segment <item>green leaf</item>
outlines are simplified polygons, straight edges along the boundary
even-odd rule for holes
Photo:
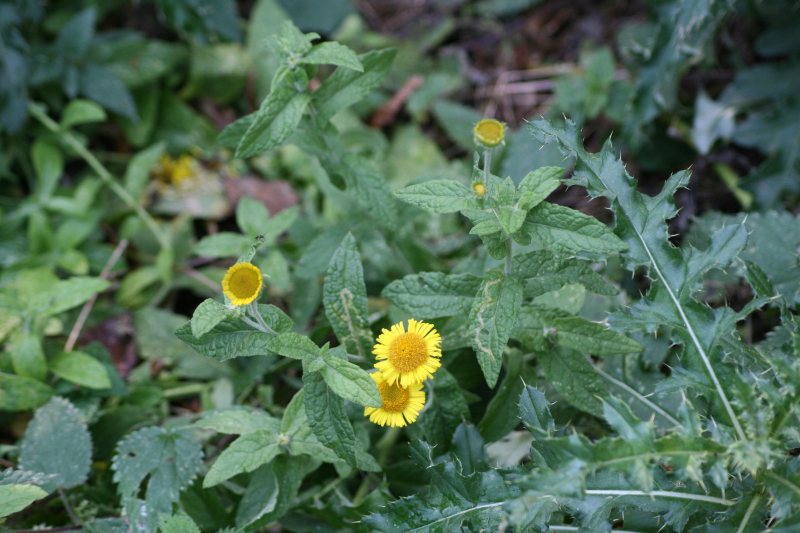
[[[191,330],[192,334],[195,338],[200,339],[205,334],[214,329],[217,325],[226,320],[236,317],[236,312],[223,304],[212,299],[205,299],[195,310],[191,322]]]
[[[622,255],[625,268],[634,271],[639,265],[648,265],[648,276],[653,280],[648,296],[629,309],[614,316],[614,323],[625,329],[648,329],[652,332],[659,324],[670,324],[674,329],[674,335],[685,345],[683,360],[688,362],[691,369],[707,373],[727,416],[741,441],[746,437],[718,375],[725,367],[715,369],[710,356],[722,333],[733,329],[737,315],[725,306],[713,310],[692,300],[693,289],[702,279],[702,275],[710,268],[727,266],[747,242],[747,232],[744,225],[729,226],[715,233],[707,250],[690,249],[685,253],[674,247],[665,236],[667,232],[666,220],[677,215],[673,196],[676,190],[688,183],[689,172],[679,172],[668,179],[660,193],[654,197],[641,194],[608,141],[599,154],[589,154],[584,150],[580,134],[574,124],[568,121],[565,128],[557,128],[540,119],[528,127],[540,142],[555,141],[564,153],[575,153],[577,158],[572,182],[584,185],[591,196],[604,195],[610,197],[617,221],[615,231],[629,247]]]
[[[36,312],[43,316],[50,316],[55,315],[84,303],[96,294],[105,290],[111,285],[108,281],[99,278],[79,276],[75,276],[65,280],[60,281],[46,291],[38,294],[29,301],[27,308],[31,311]]]
[[[92,448],[91,438],[80,412],[68,401],[59,397],[55,397],[37,411],[35,416],[28,426],[21,444],[20,463],[21,469],[55,476],[52,482],[56,487],[68,488],[81,484],[86,480],[91,466]]]
[[[609,424],[620,436],[623,440],[653,449],[654,449],[654,440],[652,423],[640,421],[631,411],[630,407],[618,398],[609,396],[603,400],[603,411],[604,417]]]
[[[452,213],[467,209],[478,210],[482,208],[482,201],[477,197],[476,193],[459,182],[454,180],[433,180],[426,182],[409,186],[394,193],[395,197],[405,202],[418,207],[430,213]]]
[[[311,372],[303,375],[305,386],[304,404],[309,424],[320,443],[331,449],[350,466],[357,467],[356,450],[356,440],[352,425],[347,416],[344,400],[333,392],[319,373]]]
[[[502,355],[516,321],[522,301],[522,284],[516,276],[507,277],[500,268],[487,271],[470,312],[469,321],[470,340],[476,353],[488,385],[494,388],[502,365]]]
[[[364,72],[350,69],[338,69],[330,76],[323,83],[313,96],[313,104],[317,111],[317,120],[321,123],[326,123],[338,112],[365,98],[381,85],[397,53],[396,48],[369,52],[358,57]]]
[[[166,147],[165,143],[161,142],[153,145],[135,154],[131,159],[126,168],[125,175],[123,181],[125,189],[137,200],[145,188],[152,171],[155,166],[159,161]]]
[[[462,475],[454,462],[431,462],[431,448],[424,442],[416,441],[412,443],[412,453],[425,467],[431,478],[431,489],[424,499],[416,495],[389,503],[386,508],[367,516],[362,520],[372,531],[386,533],[434,532],[459,531],[464,523],[479,524],[482,530],[495,531],[506,516],[502,506],[519,493],[517,489],[507,484],[500,471],[493,469],[468,476]]]
[[[90,101],[77,99],[68,103],[62,112],[61,123],[61,128],[66,129],[76,125],[95,122],[102,122],[106,120],[107,116],[104,110],[98,105]]]
[[[219,232],[219,233],[208,235],[198,241],[193,250],[194,254],[201,257],[218,258],[236,257],[244,253],[252,242],[250,237],[238,233],[228,232]]]
[[[275,87],[265,100],[238,145],[235,156],[237,158],[247,158],[276,148],[284,143],[294,132],[306,107],[311,100],[311,94],[304,92],[298,92],[296,88],[288,85],[281,85]]]
[[[55,43],[58,50],[67,57],[74,60],[83,59],[94,36],[94,28],[98,14],[93,6],[80,12],[71,18],[61,29]]]
[[[454,432],[464,420],[470,420],[470,412],[469,407],[456,379],[445,367],[441,367],[437,370],[433,384],[433,394],[428,396],[425,411],[420,414],[418,421],[424,432],[428,442],[433,445],[440,446],[444,449],[448,448]]]
[[[466,313],[471,306],[482,283],[482,279],[471,274],[459,274],[449,275],[437,272],[420,272],[419,274],[407,275],[403,279],[393,281],[383,289],[381,296],[387,299],[418,319],[429,319],[456,315],[462,313]]]
[[[234,149],[238,146],[244,136],[252,124],[255,120],[257,113],[252,113],[240,118],[228,125],[217,137],[217,141],[222,147]]]
[[[17,375],[28,378],[32,378],[40,381],[44,381],[47,371],[47,363],[42,346],[40,337],[31,332],[27,334],[19,330],[9,343],[8,350],[10,353],[11,361],[14,371]]]
[[[159,528],[162,533],[200,533],[200,529],[194,521],[184,512],[180,510],[177,514],[170,516],[163,514],[159,517]]]
[[[191,330],[191,323],[186,323],[175,331],[176,336],[196,351],[206,357],[223,361],[236,357],[241,357],[261,355],[271,355],[276,353],[269,348],[270,341],[275,337],[267,333],[255,329],[240,319],[222,321],[199,339],[193,336]],[[271,305],[259,305],[259,311],[267,324],[280,335],[291,331],[294,327],[292,320],[276,307]]]
[[[282,234],[287,231],[297,218],[299,214],[300,210],[299,206],[294,206],[276,213],[272,218],[268,220],[265,226],[261,228],[261,235],[263,235],[265,244],[272,245],[278,238]]]
[[[307,337],[294,333],[285,333],[276,337],[272,337],[268,345],[270,351],[277,353],[283,356],[311,362],[320,356],[320,348],[312,341]]]
[[[620,333],[610,330],[603,324],[590,321],[581,317],[561,317],[552,320],[552,326],[556,331],[558,344],[567,348],[599,356],[640,352],[644,348],[635,341]]]
[[[282,455],[275,458],[271,466],[272,475],[277,486],[277,494],[273,506],[271,501],[268,501],[266,506],[260,510],[249,526],[250,531],[264,528],[267,524],[275,522],[287,512],[297,497],[298,492],[305,476],[310,472],[316,469],[319,463],[308,458],[307,456],[293,457]],[[237,515],[237,525],[241,523]]]
[[[521,377],[524,366],[521,355],[518,351],[514,351],[507,356],[507,371],[506,376],[497,392],[488,405],[483,418],[478,426],[480,433],[487,442],[493,442],[499,440],[513,430],[519,422],[518,413],[513,409],[508,409],[509,405],[517,405],[524,386],[524,382]]]
[[[547,401],[543,393],[534,387],[526,385],[521,394],[519,404],[519,409],[520,417],[524,426],[532,433],[537,436],[540,435],[551,436],[555,430],[555,424],[549,409],[550,404]]]
[[[258,431],[270,431],[276,434],[280,433],[280,421],[264,412],[256,409],[241,407],[235,407],[227,409],[205,412],[203,417],[195,423],[196,426],[226,434],[234,434],[241,435]]]
[[[258,235],[262,235],[264,231],[270,223],[268,210],[262,202],[248,196],[245,196],[240,199],[236,209],[236,219],[238,227],[251,239],[255,239]]]
[[[387,184],[385,174],[371,161],[354,153],[346,153],[342,158],[342,167],[347,185],[347,193],[353,195],[379,225],[387,229],[394,229],[398,223],[397,204]]]
[[[203,488],[209,488],[241,473],[250,472],[271,461],[283,451],[277,434],[270,430],[259,430],[244,434],[231,443],[217,458],[205,478],[203,484]]]
[[[148,513],[165,514],[171,513],[173,503],[178,501],[180,492],[188,486],[202,467],[203,450],[187,430],[183,428],[166,429],[161,427],[146,427],[128,435],[120,441],[111,467],[114,472],[113,480],[118,484],[118,493],[124,497],[139,495],[141,483],[149,476],[145,496]]]
[[[38,407],[48,401],[55,393],[52,388],[38,380],[26,377],[10,374],[0,373],[0,410],[9,411],[20,411]]]
[[[51,197],[63,174],[64,168],[64,160],[63,155],[60,149],[52,143],[43,139],[37,139],[34,143],[31,149],[31,157],[36,175],[37,181],[37,192],[41,199],[45,200]]]
[[[334,41],[330,41],[315,45],[298,62],[302,64],[328,64],[343,67],[360,72],[364,72],[364,68],[359,60],[357,55],[349,48]]]
[[[551,385],[572,405],[595,416],[603,416],[602,401],[597,397],[604,397],[608,394],[606,386],[592,366],[581,353],[562,347],[557,347],[550,351],[537,353],[537,357],[542,369]]]
[[[36,486],[32,485],[21,485],[4,485],[0,486],[0,518],[6,517],[23,509],[35,501],[43,498],[47,496],[47,492]]]
[[[115,74],[108,67],[88,62],[82,69],[80,73],[80,93],[87,98],[96,102],[109,110],[135,122],[139,121],[136,104],[130,92]]]
[[[526,219],[526,210],[520,209],[510,206],[503,206],[496,210],[495,211],[498,221],[503,230],[507,235],[511,235],[517,232],[522,226]],[[471,233],[475,232],[475,227]],[[479,224],[476,228],[481,225]]]
[[[338,395],[343,398],[366,407],[381,407],[383,403],[376,383],[363,369],[345,360],[330,356],[322,357],[326,364],[320,371],[328,386]]]
[[[72,352],[62,352],[50,361],[50,370],[56,375],[73,383],[92,389],[109,389],[111,386],[111,381],[105,367],[98,360],[82,352],[74,351]]]
[[[586,289],[597,294],[608,295],[615,295],[619,292],[598,274],[594,272],[588,264],[578,259],[544,250],[539,250],[515,256],[513,260],[514,273],[526,280],[525,291],[525,296],[536,297],[546,293],[560,289],[566,285],[575,283],[583,285]]]
[[[487,235],[491,235],[505,230],[498,219],[488,219],[490,220],[485,220],[476,224],[471,228],[470,233],[471,234],[482,236]],[[524,212],[522,218],[524,221]]]
[[[578,253],[582,252],[599,258],[603,258],[610,253],[623,251],[627,249],[628,245],[620,240],[609,228],[596,219],[569,208],[546,202],[542,202],[530,211],[523,225],[523,230],[528,233],[546,249],[554,252],[573,253]]]
[[[518,188],[516,204],[518,208],[527,211],[535,207],[541,203],[560,185],[564,175],[564,169],[559,167],[543,167],[527,174],[522,180]]]
[[[326,314],[340,342],[347,347],[347,351],[370,361],[374,338],[369,325],[367,305],[367,296],[361,259],[353,234],[348,233],[332,258],[324,281],[323,302]]]
[[[486,472],[490,467],[489,458],[480,432],[473,426],[467,423],[463,423],[458,426],[453,436],[452,447],[452,453],[453,457],[458,459],[461,464],[461,473],[465,475],[470,475],[476,472]]]
[[[262,516],[274,510],[279,496],[279,489],[277,480],[272,469],[273,464],[261,466],[253,472],[249,483],[236,511],[236,526],[242,528],[258,519]]]

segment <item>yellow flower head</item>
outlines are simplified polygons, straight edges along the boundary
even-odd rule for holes
[[[262,287],[262,275],[260,271],[257,267],[250,263],[241,262],[235,264],[229,268],[222,282],[223,292],[231,301],[233,305],[239,306],[246,305],[254,301],[258,296]]]
[[[392,326],[391,331],[384,329],[382,334],[378,338],[373,351],[377,360],[375,368],[379,369],[384,379],[390,384],[398,383],[403,387],[408,387],[413,384],[420,383],[432,375],[441,365],[440,359],[441,355],[441,337],[431,324],[409,319],[408,324],[408,331],[406,332],[402,322]]]
[[[494,119],[485,119],[478,122],[474,128],[474,137],[475,143],[487,148],[494,148],[503,142],[506,128],[504,124]]]
[[[192,177],[196,172],[195,168],[197,161],[195,158],[187,154],[182,155],[177,159],[173,159],[167,154],[163,154],[159,161],[159,168],[155,171],[156,176],[164,181],[169,182],[176,185],[188,178]]]
[[[480,182],[477,182],[473,185],[473,189],[477,196],[482,197],[484,196],[486,192],[486,188],[484,184]]]
[[[375,372],[369,375],[377,382],[383,404],[381,408],[366,407],[364,413],[373,422],[382,426],[401,427],[414,422],[418,416],[425,403],[425,396],[422,383],[415,383],[406,388],[402,387],[398,384],[389,384],[383,377],[380,372]]]

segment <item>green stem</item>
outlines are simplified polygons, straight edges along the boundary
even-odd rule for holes
[[[512,239],[510,236],[506,242],[507,250],[505,260],[505,272],[506,276],[512,275],[513,271],[513,244]]]
[[[760,501],[761,497],[762,496],[758,495],[753,498],[736,532],[737,533],[743,533],[756,507]]]
[[[255,318],[259,326],[259,329],[274,336],[279,335],[268,325],[266,323],[258,310],[257,302],[253,301],[248,306],[248,310],[251,316]]]
[[[391,427],[379,442],[377,445],[379,452],[378,462],[381,467],[385,465],[393,448],[401,433],[401,427]]]
[[[76,525],[82,524],[79,518],[68,501],[68,500],[62,488],[58,486],[58,493],[61,500],[72,522]]]
[[[484,151],[484,176],[485,196],[487,199],[491,197],[491,162],[492,150],[488,149]]]
[[[51,131],[59,135],[65,143],[77,153],[84,160],[115,194],[147,224],[163,249],[171,249],[171,242],[148,212],[132,197],[128,191],[116,182],[111,174],[97,158],[75,138],[71,132],[61,130],[59,124],[54,121],[37,105],[29,102],[28,109],[29,113]]]
[[[371,486],[371,483],[369,475],[364,477],[364,478],[355,495],[353,499],[353,505],[356,506],[360,504],[367,495]]]

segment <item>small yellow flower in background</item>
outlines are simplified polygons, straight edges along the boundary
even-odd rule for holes
[[[243,262],[235,264],[229,268],[222,282],[223,292],[231,301],[233,305],[240,306],[249,304],[255,300],[258,296],[262,287],[262,275],[260,270],[252,264]]]
[[[378,338],[373,351],[378,361],[375,366],[381,373],[384,380],[390,384],[398,383],[403,387],[422,382],[432,375],[441,365],[440,359],[441,355],[441,337],[435,329],[433,325],[411,319],[408,322],[408,331],[406,332],[402,322],[392,326],[391,331],[384,329],[382,334]]]
[[[364,413],[373,422],[381,426],[402,427],[415,421],[425,404],[425,394],[422,383],[415,383],[406,388],[402,387],[398,384],[389,384],[383,377],[380,372],[375,372],[369,375],[377,382],[383,404],[381,408],[366,407]]]
[[[198,161],[197,159],[187,154],[183,154],[177,159],[173,159],[167,154],[163,154],[159,161],[159,166],[154,173],[160,180],[176,185],[191,177],[197,173]]]
[[[506,128],[504,124],[494,119],[485,119],[478,122],[474,128],[474,137],[475,143],[487,148],[494,148],[503,142]]]
[[[473,189],[477,195],[477,196],[482,197],[484,196],[486,192],[486,188],[484,184],[480,182],[476,182],[473,186]]]

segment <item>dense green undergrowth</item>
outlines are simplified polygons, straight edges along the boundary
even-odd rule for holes
[[[243,33],[234,2],[157,1],[148,7],[167,31],[158,39],[137,32],[108,30],[127,5],[18,2],[0,3],[0,381],[0,528],[15,530],[178,533],[266,531],[508,531],[788,533],[800,527],[798,319],[800,222],[784,206],[795,206],[798,165],[796,103],[797,15],[791,2],[751,6],[724,0],[653,3],[647,23],[623,26],[613,49],[586,45],[576,65],[554,80],[552,111],[517,130],[473,130],[482,115],[455,101],[468,84],[455,59],[429,50],[455,37],[455,15],[484,20],[534,13],[537,2],[482,1],[449,3],[437,37],[414,44],[367,31],[349,2],[312,3],[304,10],[270,0],[256,2]],[[405,380],[389,393],[381,346],[393,326],[424,321],[439,339],[423,353],[435,363],[414,390],[422,408],[395,418],[371,415],[407,403]],[[688,227],[680,210],[702,185],[679,165],[689,154],[742,212],[695,211]],[[366,123],[392,107],[391,97],[415,72],[425,76],[396,123],[381,130]],[[736,66],[729,82],[686,96],[681,77],[729,63]],[[755,63],[746,64],[729,38],[742,20],[756,21]],[[250,272],[243,286],[232,281],[236,272]],[[644,177],[633,179],[622,157]]]

